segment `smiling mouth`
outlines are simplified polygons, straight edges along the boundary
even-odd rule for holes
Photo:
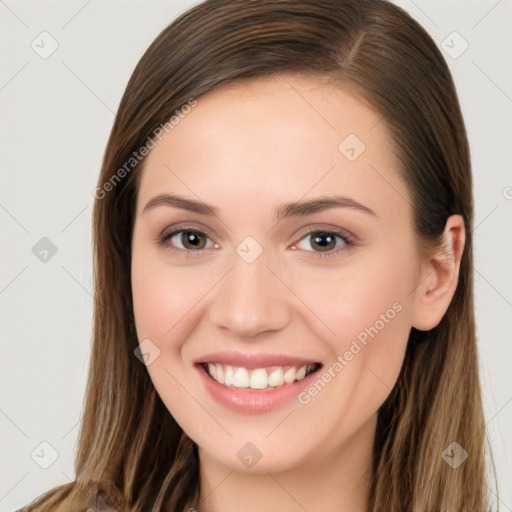
[[[284,366],[274,366],[251,369],[243,367],[211,362],[205,362],[200,364],[210,378],[227,387],[257,390],[268,390],[283,387],[294,383],[317,371],[322,367],[322,363],[312,363],[299,366],[286,365]]]

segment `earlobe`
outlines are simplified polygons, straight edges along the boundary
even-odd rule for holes
[[[415,291],[413,322],[412,326],[419,330],[426,331],[431,329],[438,325],[448,308],[457,287],[460,265],[465,243],[465,230],[463,218],[459,215],[452,215],[447,220],[445,227],[442,246],[438,247],[423,263],[420,275],[420,282]]]

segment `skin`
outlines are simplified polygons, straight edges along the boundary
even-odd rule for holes
[[[426,330],[440,323],[455,290],[464,242],[464,222],[459,215],[448,218],[445,237],[453,244],[427,254],[420,252],[413,231],[410,197],[399,175],[388,131],[381,117],[356,96],[330,84],[289,75],[221,88],[198,98],[198,105],[152,150],[146,160],[137,201],[132,246],[132,288],[138,341],[150,339],[161,353],[146,369],[166,407],[199,448],[201,489],[198,511],[282,511],[365,512],[371,477],[371,455],[378,409],[385,400],[398,377],[411,327]],[[268,413],[243,415],[213,402],[193,368],[193,360],[217,349],[297,355],[331,367],[363,330],[372,325],[397,302],[402,308],[306,406],[294,400]],[[374,216],[355,209],[339,207],[275,222],[274,211],[280,204],[335,194],[350,197],[374,211]],[[210,216],[162,205],[143,211],[149,200],[162,193],[175,193],[216,206],[220,214]],[[322,249],[306,231],[310,228],[332,232],[339,230],[351,233],[354,245],[344,245],[341,238],[327,246],[331,257],[321,258]],[[159,244],[159,234],[181,225],[204,234],[196,250],[180,235]],[[367,147],[355,161],[349,161],[338,148],[348,134],[355,134]],[[235,250],[247,236],[252,236],[264,250],[256,260],[248,264]],[[263,455],[256,465],[248,469],[236,455],[247,442],[253,443]],[[184,247],[197,253],[185,256]]]

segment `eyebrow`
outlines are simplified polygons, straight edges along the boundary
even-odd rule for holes
[[[309,215],[329,209],[338,207],[354,209],[376,217],[378,216],[373,210],[359,202],[351,198],[343,196],[323,196],[307,201],[301,201],[285,203],[278,206],[275,212],[275,216],[276,222],[286,218]],[[176,194],[161,194],[150,200],[145,206],[141,214],[157,206],[169,206],[209,216],[220,216],[220,208]]]

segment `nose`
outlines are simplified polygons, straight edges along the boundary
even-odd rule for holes
[[[215,327],[229,330],[239,338],[253,338],[263,333],[283,329],[290,322],[290,291],[276,276],[276,270],[269,268],[265,252],[250,264],[236,254],[234,260],[233,267],[215,288],[216,292],[212,298],[210,310],[210,320]]]

